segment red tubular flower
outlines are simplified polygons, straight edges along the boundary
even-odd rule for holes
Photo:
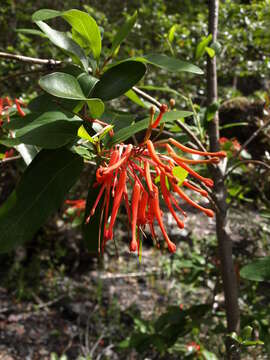
[[[167,113],[168,108],[167,105],[163,104],[162,104],[160,108],[160,112],[157,118],[154,123],[153,123],[151,127],[154,128],[156,128],[159,124],[162,119],[163,116],[166,111]]]
[[[155,231],[154,223],[157,222],[170,252],[175,252],[176,246],[170,239],[167,233],[162,219],[163,215],[160,208],[159,199],[160,193],[163,198],[176,223],[181,230],[184,226],[184,222],[175,211],[179,210],[183,218],[187,216],[176,199],[177,195],[186,202],[210,217],[214,217],[214,212],[210,209],[204,207],[194,201],[180,188],[179,181],[174,174],[174,167],[180,167],[188,172],[188,174],[210,187],[213,186],[213,180],[203,177],[186,164],[216,163],[225,156],[225,152],[204,152],[186,147],[173,139],[168,139],[171,145],[185,152],[202,156],[208,156],[208,159],[199,160],[189,159],[178,155],[171,146],[160,141],[155,143],[148,139],[138,146],[120,144],[109,150],[102,150],[103,161],[96,172],[96,182],[94,186],[101,185],[95,202],[86,221],[87,224],[104,194],[104,199],[101,205],[100,235],[102,239],[102,250],[107,241],[113,238],[113,230],[122,199],[128,215],[128,224],[131,228],[132,234],[129,249],[133,252],[140,248],[139,231],[148,226],[154,240],[159,248],[159,243]],[[182,186],[205,197],[209,196],[207,191],[193,184],[186,179],[182,182]],[[109,201],[113,201],[112,209],[109,215]],[[129,193],[132,188],[131,206],[129,202]],[[158,147],[163,147],[166,152],[160,153]],[[103,222],[103,236],[101,228]]]
[[[21,110],[21,105],[25,105],[22,103],[23,102],[17,99],[15,99],[15,103],[17,108],[17,110],[20,116],[23,117],[26,115],[22,109]]]
[[[136,252],[137,244],[137,237],[136,230],[137,226],[138,208],[139,203],[140,199],[141,188],[139,183],[137,182],[139,181],[135,181],[134,189],[133,190],[131,210],[132,208],[132,225],[131,223],[132,229],[132,239],[130,245],[130,251],[134,252],[135,250]]]
[[[126,183],[127,174],[126,171],[122,171],[120,175],[118,185],[117,184],[116,194],[114,200],[112,211],[110,223],[108,231],[108,239],[112,239],[113,235],[113,227],[117,216],[118,210],[119,209],[123,193],[125,189]]]

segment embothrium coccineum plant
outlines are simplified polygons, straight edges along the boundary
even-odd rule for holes
[[[154,122],[152,114],[149,126],[144,140],[140,145],[125,144],[121,143],[108,150],[103,150],[102,158],[104,159],[96,172],[96,181],[93,187],[99,187],[99,191],[95,202],[86,218],[87,224],[94,215],[97,207],[100,203],[102,208],[100,222],[100,232],[99,250],[103,251],[107,241],[112,240],[114,227],[117,216],[121,203],[124,203],[128,217],[128,222],[131,229],[130,251],[134,252],[140,248],[140,232],[148,225],[154,240],[159,248],[159,243],[155,230],[155,223],[157,223],[167,244],[168,249],[172,253],[176,251],[176,246],[170,239],[164,226],[162,212],[160,208],[161,196],[179,228],[184,228],[184,219],[187,215],[179,204],[179,198],[201,211],[211,218],[215,213],[210,209],[202,206],[190,198],[185,191],[185,187],[205,197],[209,196],[208,192],[185,178],[180,187],[179,180],[174,174],[174,169],[181,168],[193,178],[209,187],[213,187],[213,180],[203,177],[189,166],[193,164],[217,163],[227,155],[224,151],[216,152],[204,152],[186,147],[175,140],[171,138],[159,141],[150,141],[151,130],[159,125],[163,115],[167,110],[167,105],[162,105],[158,116]],[[177,155],[179,150],[183,152],[207,157],[207,159],[196,160]],[[128,188],[132,189],[132,194],[129,199]],[[182,219],[177,215],[176,210],[181,213]]]

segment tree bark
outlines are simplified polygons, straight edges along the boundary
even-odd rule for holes
[[[218,210],[216,217],[216,233],[218,244],[219,255],[221,266],[221,272],[225,301],[225,305],[227,324],[227,329],[228,333],[239,331],[240,321],[240,317],[238,301],[238,288],[237,277],[234,268],[232,249],[232,242],[226,230],[227,220],[227,205],[226,201],[227,193],[224,178],[224,172],[221,167],[211,168],[214,183],[215,181],[215,191]],[[218,100],[218,89],[216,63],[216,56],[212,60],[208,55],[207,66],[207,102],[209,106]],[[213,42],[217,41],[219,0],[209,0],[209,7],[208,30],[212,37]],[[219,140],[219,117],[217,111],[209,125],[208,132],[210,140],[210,145],[211,151],[217,151],[220,149]],[[231,343],[229,336],[226,341],[227,359],[239,359],[238,349]]]

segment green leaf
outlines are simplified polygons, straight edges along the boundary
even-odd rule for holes
[[[205,50],[211,59],[212,58],[215,56],[215,50],[210,47],[205,47]]]
[[[197,60],[201,58],[205,52],[206,47],[209,45],[212,40],[212,35],[211,33],[208,37],[204,37],[201,42],[197,45],[195,55],[195,60]]]
[[[81,10],[72,9],[63,13],[64,19],[71,25],[73,29],[81,35],[84,39],[93,53],[95,59],[98,60],[100,56],[101,50],[101,36],[100,31],[96,22],[90,15],[85,12],[79,11]]]
[[[95,98],[91,98],[93,99],[87,100],[87,104],[90,111],[92,117],[95,118],[100,118],[102,115],[104,111],[105,107],[104,103],[99,99]]]
[[[79,128],[77,133],[78,137],[79,137],[86,140],[91,141],[89,142],[94,143],[95,141],[89,134],[83,125],[81,125],[80,128]]]
[[[125,97],[126,96],[132,101],[138,105],[144,108],[149,108],[153,105],[149,103],[147,103],[141,100],[139,96],[131,89],[130,91],[129,89],[129,91],[125,93]]]
[[[24,117],[25,123],[26,125],[22,127],[15,131],[16,140],[18,137],[23,143],[35,145],[43,148],[50,149],[55,149],[64,146],[77,137],[77,131],[82,122],[82,120],[77,116],[72,115],[68,117],[65,113],[58,111],[59,112],[53,111],[50,112],[46,112],[40,115],[32,114]],[[29,122],[27,121],[29,118]]]
[[[168,33],[168,39],[170,43],[172,43],[174,39],[175,33],[175,32],[177,29],[179,25],[175,24],[170,28],[170,29]]]
[[[112,56],[116,50],[122,42],[127,36],[133,27],[136,21],[137,17],[137,11],[134,12],[134,13],[125,23],[119,30],[115,36],[112,43],[112,47],[110,55]]]
[[[54,10],[48,9],[43,9],[36,11],[32,16],[32,21],[34,22],[48,20],[62,15],[62,12]]]
[[[270,279],[270,256],[266,256],[268,257],[261,258],[243,267],[240,272],[240,276],[245,279],[256,281],[269,281]]]
[[[125,93],[133,86],[138,83],[140,79],[145,75],[146,69],[145,65],[140,62],[132,60],[128,60],[111,67],[101,76],[100,81],[96,85],[91,96],[95,97],[100,98],[105,101],[110,100],[116,98]]]
[[[80,46],[66,35],[65,33],[52,29],[50,26],[45,23],[41,21],[37,21],[36,23],[40,28],[47,36],[53,44],[54,44],[60,48],[74,55],[79,59],[83,66],[86,72],[88,71],[88,61],[84,52]]]
[[[122,142],[126,140],[133,135],[139,132],[140,131],[147,129],[149,125],[149,118],[146,118],[122,129],[115,133],[114,137],[110,139],[109,144],[110,145],[114,145],[114,144]],[[161,123],[169,122],[192,115],[194,113],[187,111],[172,111],[165,113],[162,118]]]
[[[22,142],[18,139],[10,138],[6,137],[2,137],[0,140],[0,144],[8,147],[14,147],[14,146],[19,144]]]
[[[143,57],[137,58],[144,62],[151,64],[158,67],[163,68],[167,70],[175,73],[176,72],[188,72],[196,74],[203,74],[203,71],[198,67],[192,64],[175,58],[169,57],[167,55],[161,54],[151,54]]]
[[[54,96],[62,98],[78,100],[82,100],[86,99],[78,82],[74,76],[64,73],[59,72],[55,72],[44,76],[39,80],[39,84],[41,88],[50,94]]]
[[[11,250],[18,245],[22,244],[26,241],[31,240],[36,232],[53,212],[57,210],[63,201],[65,195],[72,185],[76,182],[83,168],[83,161],[80,156],[64,149],[60,149],[55,151],[43,150],[37,155],[23,175],[17,187],[15,196],[17,201],[12,200],[12,206],[0,217],[0,252],[6,252]]]
[[[108,111],[105,111],[101,118],[101,120],[105,122],[114,126],[114,132],[116,132],[125,127],[127,127],[131,125],[134,121],[135,119],[134,115],[127,113],[123,112],[119,112],[107,110]]]
[[[87,98],[89,97],[95,85],[99,80],[96,78],[84,72],[77,76],[77,79],[84,94]]]
[[[173,175],[177,178],[179,182],[178,181],[178,186],[182,185],[182,184],[187,177],[188,176],[188,172],[186,170],[179,166],[177,166],[173,168]]]

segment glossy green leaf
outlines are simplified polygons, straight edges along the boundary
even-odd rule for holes
[[[113,138],[109,141],[109,145],[111,145],[125,141],[127,139],[133,135],[149,127],[149,118],[146,118],[142,120],[135,123],[116,132]],[[165,113],[162,118],[161,123],[169,122],[192,115],[194,113],[187,111],[172,111]]]
[[[32,16],[32,21],[34,22],[48,20],[62,15],[62,12],[54,10],[48,9],[43,9],[36,11]]]
[[[36,23],[39,27],[47,36],[53,44],[54,44],[60,48],[74,55],[79,59],[83,66],[86,72],[88,71],[88,61],[84,52],[79,45],[70,38],[64,33],[53,29],[48,25],[42,21],[37,21]]]
[[[145,75],[146,69],[145,65],[140,62],[132,60],[130,60],[118,64],[110,68],[101,76],[100,80],[96,85],[91,96],[95,97],[100,98],[105,101],[113,99],[118,97],[122,95],[138,83],[140,79]]]
[[[169,57],[167,55],[161,54],[150,54],[138,59],[142,61],[167,70],[175,73],[180,72],[188,72],[201,75],[203,72],[200,68],[192,64],[175,58]]]
[[[125,23],[119,30],[115,36],[112,43],[111,53],[111,57],[112,56],[122,42],[127,36],[133,27],[136,21],[137,17],[137,11],[134,12],[134,13]]]
[[[46,150],[42,150],[34,159],[23,175],[17,187],[15,195],[13,194],[12,204],[8,208],[1,216],[0,221],[0,252],[6,252],[11,250],[18,245],[22,244],[26,241],[31,240],[36,232],[53,212],[57,210],[63,201],[66,193],[79,177],[83,167],[83,159],[78,155],[64,149],[54,150],[55,151]]]
[[[65,73],[55,72],[44,76],[39,80],[39,84],[41,88],[50,94],[57,97],[69,99],[80,100],[86,99],[79,84],[76,78],[71,75]]]
[[[62,112],[55,112],[46,112],[36,117],[34,121],[27,122],[27,115],[24,119],[26,120],[26,125],[15,131],[15,136],[20,139],[23,143],[35,145],[43,148],[50,149],[55,149],[64,146],[77,137],[77,131],[81,124],[82,124],[82,120],[76,115],[68,116]],[[33,115],[28,115],[29,119],[33,117]]]
[[[101,36],[100,31],[96,22],[90,15],[86,13],[76,9],[65,11],[62,15],[66,21],[70,24],[75,31],[79,33],[81,37],[83,37],[91,49],[95,59],[99,59],[101,51]]]
[[[256,281],[269,281],[270,279],[270,256],[265,256],[267,257],[261,258],[243,267],[240,272],[240,276],[245,279]]]
[[[98,81],[98,79],[84,72],[77,76],[77,79],[83,92],[85,96],[85,97],[89,98],[90,95],[95,85]]]
[[[206,47],[209,45],[212,40],[212,34],[211,34],[208,36],[203,38],[201,42],[197,45],[195,55],[195,60],[197,60],[202,57],[205,52]]]
[[[95,118],[100,118],[102,115],[104,111],[105,107],[104,103],[99,99],[95,98],[91,98],[93,99],[87,100],[87,104],[90,111],[92,117]]]

